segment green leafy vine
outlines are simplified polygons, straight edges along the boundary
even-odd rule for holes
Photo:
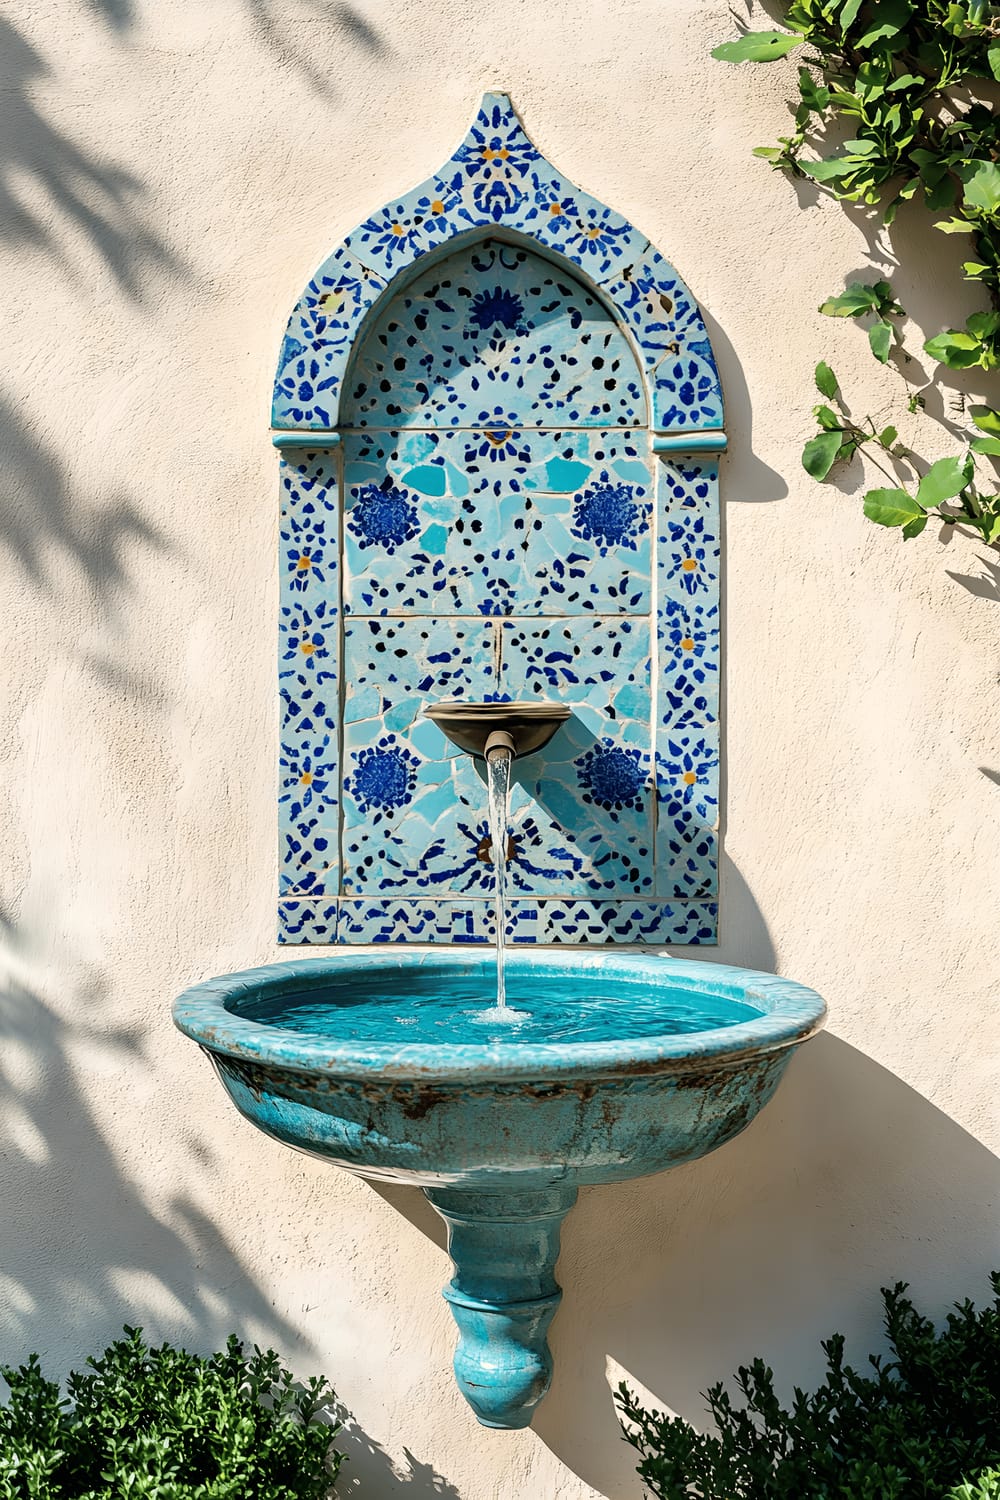
[[[811,179],[842,201],[870,206],[890,226],[901,204],[915,198],[941,217],[933,222],[939,233],[969,237],[973,252],[963,263],[964,278],[980,284],[991,306],[970,316],[962,329],[947,329],[923,343],[924,354],[953,370],[1000,368],[1000,116],[992,103],[1000,76],[1000,8],[983,0],[789,0],[782,30],[750,31],[713,49],[714,58],[734,63],[775,61],[801,49],[793,133],[753,152],[779,170]],[[927,466],[899,443],[897,428],[852,419],[831,366],[822,360],[816,367],[816,387],[826,401],[813,408],[818,430],[803,448],[803,466],[814,479],[825,481],[837,465],[861,452],[891,483],[864,494],[864,513],[877,524],[899,529],[904,539],[917,537],[932,517],[950,528],[961,524],[992,545],[1000,544],[1000,495],[994,461],[1000,456],[1000,411],[989,405],[972,405],[962,453]],[[885,366],[895,349],[907,361],[896,319],[904,313],[887,281],[854,282],[819,306],[825,315],[865,321],[872,355]],[[923,396],[913,393],[906,402],[910,414],[924,407]]]

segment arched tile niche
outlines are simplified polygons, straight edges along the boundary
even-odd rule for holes
[[[273,409],[274,441],[281,451],[281,697],[279,938],[285,943],[488,942],[494,938],[482,769],[448,743],[422,709],[440,699],[559,699],[573,714],[543,753],[515,762],[508,940],[517,943],[710,943],[716,941],[719,653],[718,455],[725,446],[719,381],[699,308],[670,265],[620,216],[563,179],[530,142],[505,95],[487,95],[463,144],[434,178],[361,224],[321,267],[293,312],[281,353]]]

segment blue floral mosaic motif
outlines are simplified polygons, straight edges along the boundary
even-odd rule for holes
[[[373,823],[385,812],[404,807],[412,801],[416,780],[417,757],[392,735],[380,737],[377,743],[353,754],[354,769],[345,780],[345,791],[353,798],[362,814],[373,814]]]
[[[475,329],[485,332],[491,332],[497,327],[507,332],[522,335],[527,331],[525,323],[525,310],[520,297],[510,289],[498,285],[491,289],[483,290],[473,296],[469,313],[469,322]]]
[[[279,762],[281,778],[280,782],[279,803],[289,803],[289,815],[294,820],[314,806],[319,812],[335,804],[336,767],[329,737],[325,736],[312,746],[302,744],[298,739],[281,746]]]
[[[636,550],[636,538],[641,528],[641,514],[639,506],[633,501],[633,489],[629,485],[612,483],[607,473],[602,473],[599,484],[584,491],[575,502],[573,532],[584,540],[598,542],[603,557],[609,548],[618,547]]]
[[[566,181],[539,155],[504,96],[490,95],[453,159],[419,187],[369,216],[317,272],[291,315],[275,384],[274,425],[303,434],[338,429],[339,447],[300,450],[282,466],[280,646],[280,941],[285,943],[492,942],[492,883],[482,767],[449,744],[424,711],[438,700],[555,699],[572,712],[543,753],[516,761],[511,789],[508,942],[705,944],[715,942],[719,811],[719,536],[717,463],[692,457],[652,458],[649,428],[688,434],[722,427],[721,391],[701,312],[674,270],[625,219]]]
[[[414,538],[419,530],[417,507],[410,496],[394,487],[388,477],[380,485],[370,484],[362,486],[356,491],[355,498],[348,514],[347,525],[362,550],[369,546],[377,547],[385,554],[391,556],[397,546]]]
[[[663,485],[661,517],[659,527],[659,574],[664,598],[714,599],[718,589],[720,553],[716,507],[717,481],[717,466],[713,464],[689,466],[663,464],[666,475]]]
[[[337,675],[333,667],[334,640],[332,632],[336,630],[336,608],[327,600],[322,598],[312,611],[300,602],[281,606],[280,679],[296,677],[303,681],[314,678],[317,685],[336,680]]]
[[[614,812],[642,806],[646,778],[640,751],[619,746],[610,741],[605,741],[586,754],[578,763],[578,778],[583,791],[583,801]]]
[[[278,389],[287,415],[293,422],[303,425],[329,425],[331,421],[332,401],[328,394],[336,387],[336,375],[328,373],[323,360],[314,356],[302,355],[292,359],[290,364],[284,368],[279,378]]]

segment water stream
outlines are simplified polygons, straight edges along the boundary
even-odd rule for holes
[[[487,758],[488,812],[494,880],[494,912],[496,935],[497,990],[496,1011],[502,1013],[507,1011],[505,968],[506,894],[506,876],[510,774],[512,756],[508,748],[493,749]]]

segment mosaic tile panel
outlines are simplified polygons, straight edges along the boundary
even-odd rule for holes
[[[579,621],[504,620],[500,626],[500,696],[512,700],[538,697],[572,704],[573,713],[541,754],[524,758],[514,765],[510,800],[515,856],[510,867],[510,888],[538,895],[647,895],[653,892],[653,828],[649,745],[651,702],[649,622],[646,617]]]
[[[573,276],[520,245],[489,239],[459,250],[385,302],[353,366],[339,417],[344,426],[390,428],[465,427],[512,420],[512,405],[531,426],[646,426],[646,397],[629,340],[604,305]]]
[[[657,808],[656,863],[661,894],[692,898],[717,892],[717,832],[719,817],[719,574],[720,560],[717,462],[662,462],[660,466],[657,532],[659,690],[657,702],[655,768]]]
[[[653,830],[649,744],[649,620],[567,622],[459,622],[424,617],[402,620],[352,618],[345,629],[343,893],[492,893],[493,871],[484,856],[489,839],[482,765],[456,749],[422,713],[428,703],[454,697],[483,701],[533,696],[552,674],[571,686],[575,711],[541,755],[523,758],[514,768],[510,805],[514,855],[510,867],[510,888],[536,895],[649,894],[653,887]]]
[[[285,899],[278,902],[278,943],[295,945],[308,944],[332,945],[338,941],[338,900]]]
[[[646,432],[569,430],[538,432],[518,426],[516,412],[505,412],[500,426],[457,431],[345,434],[344,608],[350,614],[648,614],[651,595],[652,489]]]
[[[341,404],[346,388],[362,403],[373,395],[369,379],[359,399],[353,381],[345,381],[354,340],[383,287],[423,271],[422,258],[439,255],[457,235],[495,241],[499,234],[535,243],[554,259],[556,276],[564,264],[595,285],[637,344],[651,402],[652,425],[677,431],[722,427],[722,401],[717,372],[701,313],[686,286],[645,237],[617,213],[567,181],[540,153],[525,133],[506,95],[487,94],[469,131],[451,159],[418,188],[378,210],[355,229],[314,276],[290,319],[275,387],[273,417],[275,427],[325,429],[345,423]],[[519,287],[491,269],[476,294],[501,294],[467,310],[473,332],[469,346],[510,334],[534,347],[506,294],[519,297]],[[407,412],[424,408],[418,381],[397,404]],[[641,420],[619,414],[584,417],[598,425]],[[600,319],[582,302],[583,322],[596,328]],[[470,330],[469,320],[453,324],[457,338]],[[603,397],[613,405],[627,399],[616,390]],[[568,357],[568,342],[557,349],[558,358]],[[434,284],[431,262],[423,283]],[[479,326],[497,312],[488,328]]]
[[[290,319],[283,343],[275,382],[272,409],[272,425],[278,428],[329,428],[337,424],[343,376],[359,324],[385,291],[386,282],[356,260],[345,246],[333,253],[310,283]]]
[[[342,898],[335,909],[306,901],[281,902],[279,941],[284,943],[367,944],[442,942],[460,944],[491,944],[495,941],[492,903],[486,899],[427,901],[401,899],[372,901]],[[511,944],[570,945],[645,944],[701,945],[715,943],[718,908],[714,902],[659,902],[531,900],[515,899],[511,905],[506,935]]]
[[[492,622],[425,619],[390,620],[355,618],[345,627],[343,894],[468,890],[470,883],[488,891],[488,868],[475,853],[485,825],[485,789],[477,762],[452,745],[422,711],[429,703],[447,698],[486,699],[497,696],[494,633]]]
[[[722,426],[719,382],[699,309],[671,267],[624,219],[567,183],[535,150],[504,96],[488,96],[466,140],[438,175],[364,222],[316,274],[289,322],[275,389],[275,424],[300,435],[339,427],[330,450],[299,450],[282,467],[280,682],[282,704],[280,940],[285,943],[492,942],[493,915],[483,768],[450,745],[423,710],[442,698],[559,700],[573,712],[543,753],[515,763],[511,792],[510,943],[706,943],[715,941],[719,758],[719,534],[717,464],[689,458],[651,459],[650,428],[694,433]]]
[[[279,624],[279,687],[281,703],[281,737],[279,759],[279,887],[282,894],[338,895],[339,888],[339,674],[339,507],[335,457],[327,453],[302,453],[292,461],[282,460],[280,538],[282,561]]]

